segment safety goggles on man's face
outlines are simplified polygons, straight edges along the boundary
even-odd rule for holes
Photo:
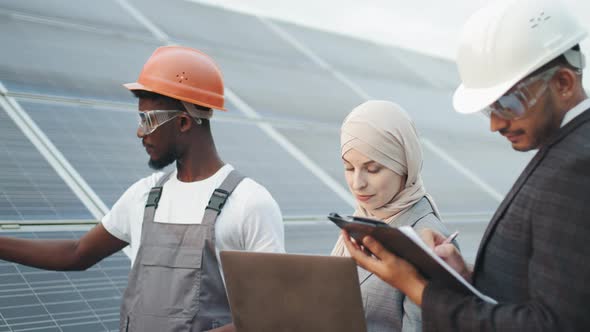
[[[560,67],[554,67],[530,77],[520,82],[510,91],[501,97],[494,103],[482,110],[482,112],[490,118],[492,113],[505,120],[517,120],[523,117],[527,109],[535,105],[548,87],[548,83],[555,73]],[[544,83],[535,92],[531,92],[530,85],[540,80]]]
[[[182,114],[186,112],[182,111],[176,110],[152,110],[150,111],[139,111],[139,132],[140,136],[148,135],[155,131],[158,127]]]

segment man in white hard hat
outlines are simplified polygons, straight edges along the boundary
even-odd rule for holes
[[[590,102],[582,85],[584,62],[578,43],[586,36],[586,32],[558,0],[513,0],[496,2],[473,15],[464,28],[457,60],[462,83],[455,93],[453,102],[457,111],[463,113],[484,112],[490,119],[491,130],[506,137],[514,149],[519,151],[538,150],[496,212],[482,239],[474,267],[470,269],[453,245],[445,244],[444,237],[433,231],[422,233],[423,239],[441,257],[479,290],[497,300],[497,304],[488,303],[474,296],[454,290],[438,280],[426,280],[410,263],[387,251],[373,239],[365,238],[363,243],[376,257],[370,257],[348,240],[347,246],[358,263],[400,290],[422,307],[423,331],[590,331],[590,316],[587,303],[590,298],[590,264],[586,263],[590,255],[590,137]]]
[[[177,46],[159,47],[146,62],[137,82],[124,85],[138,97],[139,123],[137,133],[148,153],[150,166],[158,171],[175,162],[175,169],[170,173],[157,172],[136,182],[122,196],[99,224],[78,240],[31,240],[0,237],[0,259],[51,270],[84,270],[129,244],[133,264],[121,307],[120,332],[206,331],[233,331],[230,311],[218,259],[219,250],[238,250],[284,252],[284,231],[280,209],[268,191],[253,180],[245,177],[223,162],[217,152],[209,121],[215,109],[224,111],[224,91],[221,71],[209,56],[195,49]]]

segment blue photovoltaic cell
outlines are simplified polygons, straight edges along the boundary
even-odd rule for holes
[[[365,76],[385,78],[413,85],[425,86],[430,83],[416,74],[413,67],[408,66],[398,60],[395,54],[395,48],[360,39],[356,39],[348,36],[312,29],[298,25],[276,21],[275,23],[325,61],[341,71],[354,73]]]
[[[323,123],[338,123],[356,106],[363,102],[363,98],[358,95],[348,86],[334,77],[329,72],[310,67],[302,68],[290,66],[241,61],[237,59],[218,57],[217,59],[223,69],[227,72],[225,76],[227,81],[235,92],[250,106],[266,118],[302,119],[308,121]]]
[[[100,28],[106,28],[121,32],[141,35],[146,37],[150,37],[150,32],[136,20],[130,20],[128,15],[116,1],[108,1],[78,0],[74,2],[67,0],[29,0],[25,1],[17,0],[2,0],[0,3],[0,9],[6,12],[6,15],[13,14],[20,14],[50,18],[60,21]]]
[[[245,63],[254,62],[263,64],[280,63],[282,67],[295,65],[300,66],[315,66],[310,60],[303,56],[285,40],[271,31],[258,17],[192,1],[176,0],[169,0],[165,2],[154,0],[129,0],[133,5],[155,25],[168,35],[174,41],[181,41],[181,45],[190,45],[204,51],[212,56],[216,60],[221,55],[240,60]],[[226,72],[222,65],[222,72]]]
[[[300,162],[288,153],[260,129],[250,123],[239,124],[233,123],[220,122],[211,124],[216,144],[224,160],[232,164],[243,173],[257,181],[266,187],[274,197],[280,206],[284,216],[324,216],[331,212],[351,208],[344,200],[339,197],[306,168],[302,167]]]
[[[4,110],[0,107],[0,153],[2,157],[0,161],[0,221],[5,220],[17,221],[26,220],[81,219],[88,219],[92,217],[86,208],[32,144],[24,135]]]
[[[9,331],[57,331],[70,332],[118,331],[121,297],[127,284],[127,279],[130,267],[130,261],[121,251],[85,271],[77,272],[58,272],[41,270],[0,260],[0,332]],[[79,231],[51,232],[1,232],[0,236],[8,236],[33,239],[76,239],[84,233]]]
[[[120,85],[124,83],[134,81],[142,68],[142,64],[160,43],[156,41],[130,40],[120,36],[96,33],[75,29],[69,29],[51,24],[47,25],[0,16],[0,44],[5,46],[0,53],[0,81],[12,92],[28,93],[100,100],[133,101],[133,96]],[[70,10],[64,7],[64,11]]]

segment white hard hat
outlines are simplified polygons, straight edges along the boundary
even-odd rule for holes
[[[477,112],[493,103],[518,82],[534,71],[578,44],[588,34],[575,18],[559,0],[511,0],[497,2],[476,12],[464,26],[457,56],[457,63],[462,82],[455,92],[453,98],[454,107],[458,113],[472,113]],[[583,59],[579,63],[583,67]]]

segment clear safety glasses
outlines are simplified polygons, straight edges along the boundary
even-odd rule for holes
[[[524,80],[519,83],[509,92],[504,95],[491,105],[481,111],[490,118],[492,113],[493,113],[503,119],[508,120],[516,120],[521,118],[524,116],[527,109],[535,105],[540,97],[541,97],[548,87],[548,83],[555,73],[561,67],[554,67]],[[529,86],[533,83],[540,80],[544,81],[543,82],[542,86],[537,89],[536,92],[532,92]]]
[[[148,135],[155,131],[158,127],[182,114],[186,112],[182,111],[176,110],[150,110],[152,111],[139,112],[139,134],[142,136]]]

